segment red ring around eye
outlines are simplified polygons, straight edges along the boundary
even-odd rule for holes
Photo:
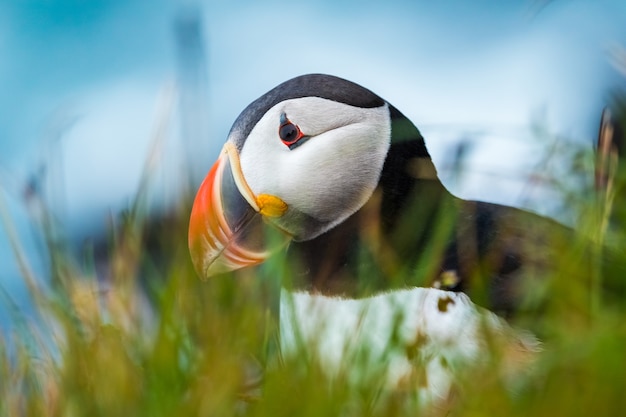
[[[279,126],[279,136],[281,140],[285,145],[289,146],[294,144],[304,136],[304,135],[298,126],[287,120]]]

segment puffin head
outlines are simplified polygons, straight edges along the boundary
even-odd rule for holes
[[[392,119],[400,113],[374,93],[352,82],[329,75],[313,74],[297,77],[281,84],[250,104],[235,121],[220,155],[199,188],[192,208],[189,230],[189,248],[194,265],[201,278],[263,262],[272,252],[285,246],[291,241],[307,241],[318,237],[344,221],[366,203],[378,185],[392,140]]]

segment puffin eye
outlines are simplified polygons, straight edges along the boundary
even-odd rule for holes
[[[300,141],[307,138],[302,132],[298,126],[290,121],[286,116],[285,113],[282,113],[280,119],[280,124],[278,133],[281,140],[289,149],[293,149],[306,141],[304,140]]]
[[[280,126],[279,131],[279,135],[282,141],[288,143],[295,142],[298,138],[300,132],[298,127],[290,122],[288,122]]]

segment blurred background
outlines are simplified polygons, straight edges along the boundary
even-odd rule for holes
[[[9,236],[16,235],[36,275],[45,278],[47,261],[37,220],[41,206],[34,201],[45,201],[68,242],[78,247],[86,241],[104,239],[111,222],[132,203],[147,163],[150,202],[154,212],[167,212],[179,199],[188,198],[213,163],[235,118],[246,105],[282,81],[304,73],[320,72],[338,75],[366,86],[396,106],[421,129],[444,183],[458,196],[519,206],[571,223],[558,187],[546,180],[548,170],[566,184],[582,180],[569,172],[568,149],[593,149],[602,111],[615,92],[626,87],[619,63],[626,43],[626,3],[621,0],[576,0],[447,1],[397,0],[388,2],[336,0],[297,3],[280,1],[84,0],[7,0],[0,3],[0,205],[4,228],[0,228],[0,327],[9,326],[7,307],[11,302],[27,312],[27,294]]]

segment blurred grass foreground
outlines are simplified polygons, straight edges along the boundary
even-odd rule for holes
[[[331,378],[318,357],[303,350],[300,355],[282,356],[276,337],[277,324],[271,306],[282,276],[286,275],[279,256],[258,269],[202,283],[191,268],[186,241],[190,197],[157,221],[145,206],[145,192],[140,190],[133,205],[110,231],[107,243],[107,278],[99,276],[93,253],[87,251],[79,258],[59,240],[54,218],[44,209],[38,223],[46,237],[50,269],[50,285],[32,274],[28,259],[12,229],[11,220],[2,215],[36,310],[35,318],[14,310],[14,331],[0,335],[0,416],[328,416],[459,415],[468,416],[626,416],[626,301],[587,287],[586,272],[577,270],[575,255],[563,254],[561,273],[548,283],[549,304],[542,309],[533,328],[542,339],[542,349],[511,376],[509,360],[501,354],[505,349],[496,338],[487,343],[490,354],[478,365],[459,370],[452,395],[446,401],[424,406],[412,386],[394,389],[385,386],[375,372],[352,373],[337,371]],[[577,206],[581,239],[597,236],[618,250],[626,240],[626,229],[617,226],[624,224],[626,206],[620,205],[626,178],[623,167],[617,171],[607,202],[616,209],[607,211],[594,195],[578,190],[567,198]],[[370,366],[357,354],[341,365],[350,370]],[[615,115],[624,123],[626,106],[619,101]],[[618,251],[626,264],[626,252]],[[404,348],[389,344],[388,349]]]

